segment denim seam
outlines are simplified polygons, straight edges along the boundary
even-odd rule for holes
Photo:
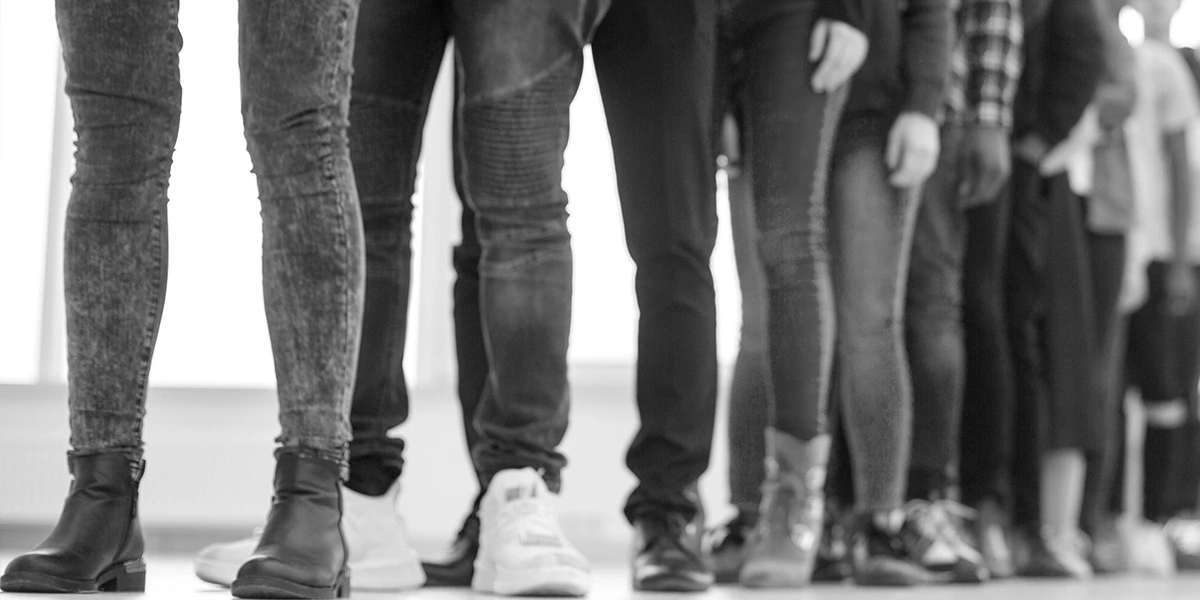
[[[809,202],[810,235],[810,251],[813,256],[816,276],[814,282],[818,292],[820,324],[821,363],[817,417],[817,434],[828,433],[828,409],[834,358],[834,347],[836,335],[836,317],[829,255],[827,249],[827,188],[832,150],[849,86],[845,85],[830,94],[825,106],[817,156],[816,174]]]
[[[465,82],[460,95],[463,106],[492,100],[501,100],[533,87],[542,81],[556,74],[561,67],[576,58],[576,54],[582,51],[579,47],[569,51],[542,70],[520,82],[501,87],[469,97],[465,93]]]

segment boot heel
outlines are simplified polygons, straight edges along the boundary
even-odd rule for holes
[[[110,568],[97,579],[97,586],[99,592],[144,592],[146,581],[146,565],[143,559],[139,558]]]
[[[345,598],[349,598],[351,594],[351,580],[349,572],[345,571],[339,578],[335,594],[336,598],[340,599]]]

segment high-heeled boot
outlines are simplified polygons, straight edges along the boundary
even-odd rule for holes
[[[750,542],[747,557],[740,574],[740,582],[747,587],[770,588],[800,587],[810,584],[819,549],[824,515],[824,496],[823,489],[830,447],[830,436],[824,435],[805,441],[774,429],[767,429],[766,480],[763,485],[759,522]]]
[[[145,588],[146,566],[143,560],[144,542],[137,514],[138,490],[144,463],[135,464],[123,453],[106,453],[69,457],[70,470],[74,478],[59,520],[49,537],[31,552],[12,559],[0,580],[0,590],[7,592],[62,593],[95,592],[142,592]]]
[[[232,595],[239,598],[270,599],[311,598],[324,599],[348,597],[350,590],[350,576],[347,564],[348,553],[340,525],[342,513],[342,498],[339,483],[339,466],[332,461],[289,453],[278,456],[274,482],[275,495],[268,518],[256,550],[241,568],[232,586]]]

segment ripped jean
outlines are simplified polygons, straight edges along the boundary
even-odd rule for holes
[[[364,0],[358,33],[352,105],[354,161],[360,184],[368,250],[368,298],[406,280],[411,258],[412,194],[424,120],[444,48],[452,35],[455,40],[458,81],[455,156],[460,195],[474,215],[479,244],[479,306],[490,373],[474,417],[479,439],[472,452],[483,485],[500,470],[531,467],[541,471],[551,489],[558,489],[565,457],[557,451],[568,425],[567,351],[572,301],[572,259],[561,173],[569,129],[569,110],[582,74],[585,48],[607,4],[606,0]],[[368,328],[386,337],[376,350],[365,348],[360,377],[375,377],[381,390],[404,383],[370,371],[388,366],[376,352],[402,353],[405,313],[398,302],[381,298],[375,314],[368,300]]]
[[[178,0],[57,0],[56,13],[77,137],[76,165],[67,212],[64,273],[72,453],[79,455],[120,452],[139,462],[142,454],[141,430],[148,374],[164,303],[167,273],[167,189],[182,99],[179,72]],[[242,107],[247,144],[258,180],[263,222],[263,288],[278,385],[281,449],[345,463],[350,431],[348,417],[359,339],[363,278],[362,234],[355,183],[350,166],[346,131],[357,0],[241,0],[239,13]]]

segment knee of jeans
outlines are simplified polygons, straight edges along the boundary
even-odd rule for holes
[[[835,300],[839,303],[837,327],[838,337],[841,343],[853,345],[874,344],[882,340],[894,340],[899,338],[903,331],[904,312],[899,309],[895,300],[866,294],[859,294],[852,297],[847,294]]]
[[[790,289],[814,285],[820,275],[820,269],[829,265],[823,243],[816,240],[814,232],[801,225],[761,232],[759,244],[760,256],[768,290]]]
[[[258,102],[248,101],[243,103],[243,114],[247,146],[260,187],[260,194],[266,199],[276,194],[294,196],[301,190],[306,193],[326,190],[338,173],[350,173],[347,108],[336,101],[320,98],[313,93],[312,97],[292,98],[287,102],[278,102],[268,98]],[[269,182],[284,182],[279,186],[271,186]]]
[[[561,189],[562,171],[570,124],[570,107],[577,85],[579,69],[571,65],[564,65],[524,87],[499,97],[465,103],[461,109],[460,147],[464,185],[469,206],[482,216],[495,209],[542,206],[563,201],[565,197]]]

